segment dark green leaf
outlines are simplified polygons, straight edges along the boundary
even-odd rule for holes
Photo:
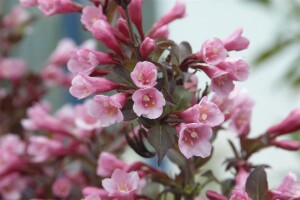
[[[153,147],[155,150],[158,157],[158,164],[160,165],[161,162],[163,158],[167,152],[175,143],[175,138],[174,138],[176,134],[176,129],[172,127],[165,125],[156,125],[149,130],[148,134],[148,138],[149,142]]]
[[[124,117],[124,121],[129,121],[137,118],[137,116],[133,110],[132,108],[133,106],[133,102],[130,98],[130,100],[127,100],[127,101],[121,111],[122,111],[122,113]]]
[[[174,100],[175,98],[176,106],[176,110],[183,110],[189,108],[191,106],[190,104],[193,98],[194,98],[194,94],[191,92],[187,90],[182,86],[177,86],[175,89]]]
[[[257,200],[263,200],[267,199],[268,191],[268,185],[266,173],[263,166],[260,166],[251,172],[246,182],[246,191],[251,198]]]

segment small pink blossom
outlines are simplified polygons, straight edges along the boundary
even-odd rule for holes
[[[82,8],[82,6],[70,0],[38,0],[39,9],[47,16],[50,16],[55,14],[59,14],[75,12],[81,12]]]
[[[52,187],[52,191],[54,195],[60,198],[67,198],[70,194],[72,189],[72,185],[71,181],[67,178],[57,178],[53,184]]]
[[[232,80],[239,81],[244,81],[248,79],[250,71],[248,63],[246,63],[246,61],[241,58],[233,58],[235,59],[230,58],[226,58],[225,60],[217,65],[217,67],[227,72],[229,72],[228,73]]]
[[[243,30],[242,28],[239,28],[236,30],[230,35],[225,39],[223,41],[225,48],[229,51],[235,50],[238,51],[243,50],[247,48],[248,48],[249,44],[249,40],[246,38],[242,36]]]
[[[31,136],[29,139],[29,143],[27,149],[27,153],[29,156],[32,162],[36,162],[37,163],[46,161],[49,159],[53,158],[53,156],[63,148],[61,143],[55,140],[47,138],[48,137],[42,136]]]
[[[231,196],[229,200],[252,200],[245,191],[233,190]]]
[[[37,0],[20,0],[20,4],[25,7],[30,7],[38,5],[37,4]]]
[[[199,123],[191,123],[187,124],[181,123],[178,128],[179,136],[178,145],[181,152],[184,156],[188,159],[194,156],[198,156],[204,158],[210,156],[212,148],[210,141],[210,139],[212,136],[212,130],[209,126]]]
[[[68,61],[69,60],[71,51],[75,49],[76,48],[76,44],[75,43],[72,39],[67,38],[63,38],[65,39],[60,40],[55,49],[50,56],[48,62],[52,64],[59,65],[65,65]]]
[[[267,130],[267,132],[269,135],[276,136],[282,135],[297,131],[300,129],[300,108],[296,108],[291,112],[289,114],[286,118],[279,123],[272,126]]]
[[[123,107],[127,98],[125,94],[121,93],[117,93],[117,94],[110,96],[98,95],[93,98],[93,101],[90,102],[88,106],[88,113],[93,117],[98,119],[101,126],[103,127],[107,127],[115,123],[117,123],[122,122],[124,118],[122,113],[120,109]]]
[[[70,56],[70,60],[68,62],[68,69],[73,73],[82,73],[87,75],[91,74],[95,67],[100,64],[115,64],[116,62],[111,55],[106,53],[100,52],[85,48],[81,48],[71,52]]]
[[[140,52],[143,59],[147,59],[152,52],[156,49],[156,45],[155,40],[152,39],[148,37],[147,36],[141,44],[140,48]]]
[[[48,65],[42,69],[41,75],[43,79],[47,86],[52,87],[50,86],[55,86],[59,85],[68,87],[70,86],[71,78],[68,74],[66,74],[63,68],[53,64],[50,64]]]
[[[16,27],[21,25],[25,23],[30,20],[31,17],[29,13],[23,8],[19,6],[15,6],[12,10],[8,15],[4,16],[3,20],[3,24],[5,28],[16,28]]]
[[[150,35],[147,36],[153,39],[166,38],[168,38],[169,34],[169,28],[166,24],[165,26],[163,26],[157,29]]]
[[[14,58],[8,58],[0,60],[0,79],[4,79],[15,80],[21,79],[21,78],[24,74],[27,67],[26,63],[23,60]]]
[[[115,169],[113,173],[111,178],[107,178],[102,181],[103,188],[108,192],[110,197],[115,197],[128,199],[133,199],[133,196],[139,188],[140,182],[140,180],[137,172],[132,172],[128,173],[119,169]]]
[[[131,78],[135,84],[137,86],[141,88],[146,88],[155,86],[158,83],[156,82],[157,76],[157,67],[153,64],[151,62],[145,61],[143,62],[138,62],[135,67],[131,74],[130,73]]]
[[[199,103],[181,113],[181,116],[185,121],[190,122],[196,122],[194,123],[200,122],[208,126],[212,127],[217,126],[224,122],[224,116],[216,104],[213,103],[208,101],[206,96],[204,97],[203,97]]]
[[[155,88],[146,88],[144,89],[140,89],[135,91],[132,96],[132,100],[134,101],[133,109],[137,116],[142,116],[149,119],[155,119],[161,116],[163,112],[163,107],[166,103],[166,102],[162,93],[160,92]]]
[[[106,177],[111,176],[114,170],[116,169],[120,169],[124,170],[127,166],[127,164],[121,160],[117,159],[114,154],[112,154],[108,152],[102,152],[99,156],[97,164],[97,175],[100,176]]]
[[[104,19],[104,20],[108,19],[106,17],[103,13],[101,4],[100,3],[98,7],[92,6],[85,6],[83,10],[82,9],[81,21],[83,25],[84,25],[87,30],[91,31],[92,29],[93,24],[99,19]]]
[[[202,56],[203,61],[207,63],[207,64],[216,65],[225,60],[225,59],[227,55],[227,51],[224,47],[223,43],[220,39],[216,38],[211,38],[213,39],[206,40],[202,45],[200,52],[199,51],[201,58]]]
[[[208,199],[209,200],[228,200],[228,198],[227,198],[223,195],[220,194],[214,191],[208,190],[206,193],[206,195]]]
[[[270,193],[272,198],[271,198],[272,200],[283,199],[300,199],[300,182],[298,181],[297,180],[297,176],[294,174],[290,172],[285,177],[278,188],[274,190],[271,190]]]
[[[79,99],[81,99],[93,94],[107,92],[116,89],[120,87],[120,85],[116,83],[110,81],[105,78],[93,77],[88,76],[83,74],[78,74],[77,76],[73,78],[71,85],[72,83],[72,85],[69,90],[71,94]]]
[[[93,25],[91,29],[92,32],[95,38],[100,41],[108,48],[114,51],[120,55],[122,55],[122,51],[120,45],[113,32],[111,26],[107,21],[108,20],[98,19]]]
[[[85,187],[82,191],[83,196],[85,197],[84,200],[99,200],[96,198],[99,198],[101,200],[103,197],[105,200],[110,199],[112,199],[108,197],[108,192],[103,189],[101,189],[94,187]],[[91,198],[94,197],[95,197],[95,199]]]
[[[17,173],[13,173],[8,175],[0,178],[0,191],[1,197],[5,200],[17,200],[21,199],[23,190],[25,189],[27,184],[25,179],[22,177]]]

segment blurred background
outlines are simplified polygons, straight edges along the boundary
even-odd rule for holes
[[[192,46],[194,52],[200,50],[201,44],[207,39],[213,37],[225,38],[238,27],[243,27],[245,36],[251,40],[249,49],[238,54],[246,59],[251,65],[252,70],[250,78],[244,83],[237,86],[246,88],[256,103],[252,117],[252,129],[251,134],[255,136],[265,131],[268,127],[284,118],[293,108],[300,107],[300,0],[186,0],[188,16],[184,19],[171,24],[170,29],[170,38],[177,42],[187,40]],[[60,39],[64,37],[71,37],[79,44],[91,35],[88,33],[84,33],[79,22],[79,15],[75,14],[60,16],[45,17],[35,8],[30,8],[30,10],[37,18],[32,28],[28,33],[28,37],[14,50],[14,54],[27,60],[34,70],[41,67]],[[253,157],[252,161],[256,164],[264,163],[273,167],[267,170],[271,188],[276,187],[287,172],[292,171],[300,175],[300,155],[298,151],[293,153],[271,148]],[[176,0],[144,0],[144,27],[146,31],[160,16],[173,6]],[[232,133],[224,132],[225,137],[218,137],[216,147],[216,157],[210,161],[214,173],[225,178],[231,175],[222,172],[225,167],[221,164],[231,152],[227,143],[227,138],[236,138]],[[5,13],[19,1],[15,0],[0,0],[0,12]],[[60,100],[55,102],[60,102],[69,97],[58,91]]]

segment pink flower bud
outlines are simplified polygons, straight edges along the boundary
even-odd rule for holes
[[[149,37],[153,39],[166,38],[168,38],[169,34],[169,29],[167,25],[163,26],[157,29],[153,32],[151,34],[147,34],[148,36]]]
[[[20,4],[25,7],[30,7],[38,5],[37,4],[37,0],[20,0]]]
[[[156,44],[154,40],[148,37],[146,37],[142,43],[140,47],[140,52],[143,59],[147,59],[152,52],[156,49]]]
[[[105,78],[92,77],[82,74],[78,74],[77,76],[73,78],[72,83],[72,85],[69,90],[71,94],[79,99],[81,99],[93,94],[107,92],[116,89],[120,87],[120,85],[116,83],[110,81]]]
[[[85,48],[81,48],[71,52],[70,56],[70,60],[68,62],[68,69],[73,73],[81,73],[87,75],[91,74],[95,67],[100,64],[115,64],[116,62],[111,55],[110,55],[106,53],[96,51]]]
[[[241,58],[233,58],[235,59],[230,58],[226,58],[225,60],[217,65],[217,67],[227,72],[229,72],[228,73],[232,80],[239,81],[246,81],[249,76],[249,67],[248,63]]]
[[[88,113],[93,117],[99,119],[101,127],[107,127],[115,123],[118,123],[123,121],[123,115],[120,109],[123,107],[127,98],[125,94],[119,93],[116,94],[111,96],[112,97],[102,95],[98,95],[93,98],[93,101],[88,104]]]
[[[291,112],[284,120],[279,123],[275,125],[274,125],[267,130],[267,133],[273,136],[277,136],[281,135],[286,134],[297,131],[300,129],[300,108],[297,108]]]
[[[143,38],[144,33],[143,35],[142,18],[142,0],[131,0],[131,2],[128,7],[128,10],[130,18],[135,25],[141,37]]]
[[[224,122],[224,116],[216,104],[207,101],[207,97],[203,97],[199,103],[181,113],[181,117],[187,122],[193,122],[197,123],[200,122],[208,126],[212,127],[217,126]]]
[[[206,195],[208,199],[209,200],[227,200],[229,199],[224,196],[216,192],[209,190],[206,192]]]
[[[82,6],[70,0],[38,0],[39,9],[46,15],[49,16],[56,14],[68,13],[75,12],[81,12],[82,8]]]
[[[25,71],[27,67],[26,63],[23,60],[19,59],[11,58],[8,58],[0,60],[0,79],[16,80],[21,79],[21,78],[24,74]]]
[[[106,20],[100,19],[93,24],[93,25],[91,30],[95,38],[100,41],[108,48],[114,51],[120,55],[122,55],[122,51],[118,42],[113,33],[112,29],[110,25]]]
[[[92,31],[93,24],[98,20],[101,19],[106,20],[107,18],[103,13],[101,4],[100,3],[98,7],[92,6],[85,6],[83,10],[82,9],[81,21],[83,25],[84,25],[87,30]]]
[[[296,151],[300,149],[300,143],[299,141],[289,140],[284,140],[276,141],[274,140],[270,142],[270,145],[276,146],[276,147],[287,150],[292,151]]]
[[[66,198],[70,195],[72,188],[72,184],[70,180],[66,178],[57,178],[53,184],[52,187],[52,191],[55,196],[62,198]]]
[[[140,182],[140,180],[137,172],[132,172],[128,173],[119,169],[115,169],[113,173],[111,178],[107,178],[102,181],[103,188],[108,192],[110,197],[125,198],[130,199],[134,199],[133,196],[139,188]]]
[[[142,116],[149,119],[155,119],[161,116],[163,112],[163,107],[166,103],[166,102],[162,93],[160,92],[155,88],[146,88],[144,89],[140,89],[135,91],[132,96],[132,100],[134,101],[133,109],[137,116]]]
[[[239,28],[236,30],[230,35],[225,39],[223,41],[225,48],[229,51],[235,50],[238,51],[246,49],[249,45],[249,40],[247,38],[243,37],[242,38],[243,29],[241,28]]]
[[[188,159],[194,156],[198,156],[203,158],[208,157],[211,153],[212,147],[210,143],[210,139],[212,136],[212,129],[208,126],[201,123],[191,123],[187,124],[181,123],[178,128],[179,136],[178,145],[181,152],[184,156]]]
[[[157,76],[157,70],[156,66],[153,63],[146,61],[142,62],[138,62],[135,67],[131,74],[130,73],[131,78],[135,84],[137,86],[141,88],[153,87],[154,86],[158,83],[156,82]]]
[[[202,45],[201,49],[199,53],[204,62],[208,63],[206,64],[216,65],[223,61],[224,61],[227,56],[227,51],[224,47],[223,43],[220,39],[216,38],[211,38],[213,39],[206,40]]]
[[[156,22],[150,30],[148,34],[150,35],[158,29],[165,25],[166,25],[177,19],[180,19],[186,16],[186,8],[184,3],[180,1],[177,1],[175,5],[172,7],[170,11],[169,11],[162,17]]]
[[[71,51],[75,49],[76,48],[76,44],[75,43],[72,39],[66,38],[64,39],[62,39],[57,45],[55,49],[51,55],[50,55],[49,59],[49,63],[59,65],[65,65],[68,61],[69,60]]]
[[[128,30],[128,25],[125,19],[121,18],[120,17],[117,21],[117,28],[120,33],[126,38],[130,38],[129,29]]]
[[[102,152],[99,156],[97,166],[97,175],[100,176],[106,177],[110,177],[115,169],[120,169],[124,170],[126,168],[127,164],[121,160],[117,159],[113,154],[106,152]]]

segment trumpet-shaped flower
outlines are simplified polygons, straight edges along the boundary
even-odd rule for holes
[[[140,184],[140,180],[137,172],[132,172],[128,173],[119,169],[115,169],[113,173],[111,178],[107,178],[102,181],[102,184],[104,188],[109,194],[109,196],[114,197],[124,198],[130,200],[128,199],[133,199],[133,196],[139,188]]]
[[[108,97],[110,96],[99,95],[95,96],[88,106],[88,113],[93,117],[98,118],[99,122],[102,127],[107,127],[111,125],[112,124],[122,122],[124,118],[122,113],[120,109],[123,107],[127,98],[125,94],[121,93],[119,93]]]
[[[208,126],[201,123],[191,123],[187,124],[181,123],[178,128],[178,132],[179,136],[178,145],[181,152],[187,159],[191,158],[193,156],[198,156],[203,158],[208,157],[211,153],[212,147],[210,141],[211,136],[212,138],[212,129]]]
[[[82,9],[81,21],[83,25],[84,25],[87,30],[91,31],[93,26],[93,25],[97,20],[102,19],[106,20],[107,18],[103,13],[101,4],[100,3],[98,7],[92,6],[85,6],[83,10]]]
[[[119,169],[126,169],[124,168],[128,165],[126,163],[121,160],[117,159],[113,154],[106,152],[102,152],[99,156],[97,166],[97,175],[105,177],[111,176],[114,170],[118,168]]]
[[[140,89],[135,91],[132,96],[132,100],[134,101],[133,109],[137,116],[142,116],[146,118],[153,119],[155,119],[161,116],[163,112],[163,107],[166,103],[166,102],[162,93],[160,92],[155,88],[147,88],[143,89]]]
[[[152,39],[148,37],[147,36],[141,44],[140,48],[140,52],[143,59],[147,59],[148,57],[151,53],[151,52],[155,50],[156,46],[155,41]]]
[[[228,51],[230,51],[234,50],[238,51],[246,49],[249,45],[249,40],[246,38],[242,36],[243,30],[242,28],[239,28],[236,30],[225,39],[223,40],[224,46]]]
[[[241,58],[233,58],[235,59],[230,58],[226,58],[225,60],[217,65],[217,67],[227,72],[232,80],[239,81],[246,81],[249,76],[249,66],[247,62]]]
[[[225,60],[225,59],[227,55],[227,51],[224,47],[223,43],[220,39],[216,38],[213,38],[208,40],[203,43],[201,49],[199,53],[203,60],[203,61],[207,63],[207,64],[216,65]]]
[[[79,12],[82,10],[82,6],[70,0],[38,0],[39,9],[47,16],[50,16],[56,14],[68,13],[75,12]]]
[[[133,71],[131,73],[131,78],[137,87],[143,88],[152,87],[156,85],[157,73],[157,69],[155,65],[150,62],[146,61],[142,62],[138,62],[135,67]]]
[[[300,183],[298,180],[297,182],[297,177],[296,175],[292,173],[288,173],[283,180],[278,188],[270,191],[271,197],[271,199],[300,199]]]

